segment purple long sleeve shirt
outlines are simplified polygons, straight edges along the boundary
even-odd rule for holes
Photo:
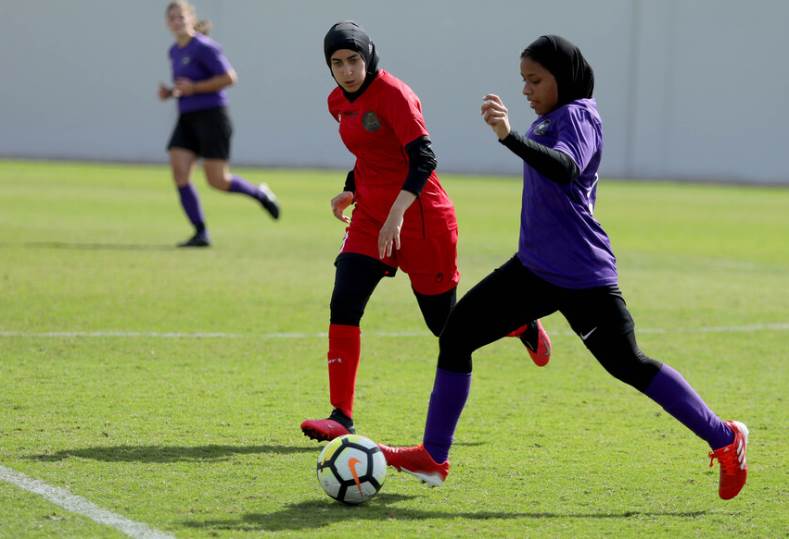
[[[560,287],[578,289],[617,284],[618,279],[615,259],[608,236],[593,215],[603,142],[602,125],[594,99],[578,99],[537,118],[527,133],[527,138],[566,154],[574,160],[580,172],[576,180],[567,184],[561,184],[546,178],[524,162],[521,224],[518,257],[522,264],[541,278]]]

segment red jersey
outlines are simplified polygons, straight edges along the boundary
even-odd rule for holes
[[[422,113],[419,99],[409,86],[384,70],[380,70],[376,78],[361,95],[352,102],[348,100],[340,87],[335,88],[328,97],[329,112],[339,123],[339,133],[345,145],[356,158],[354,170],[356,211],[364,212],[366,217],[382,225],[386,219],[392,204],[402,188],[408,173],[408,157],[404,146],[420,137],[429,136]],[[457,224],[452,203],[434,170],[417,198],[405,213],[401,234],[424,236],[433,225],[456,230]]]

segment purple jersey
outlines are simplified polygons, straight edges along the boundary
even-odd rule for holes
[[[206,80],[229,72],[232,68],[228,60],[224,55],[219,44],[205,35],[196,33],[184,47],[179,47],[176,42],[169,50],[169,55],[172,67],[173,79],[182,78],[187,78],[195,82]],[[183,96],[178,98],[178,107],[180,113],[226,106],[228,101],[225,89],[217,92],[195,94],[190,96]]]
[[[518,257],[522,264],[541,278],[560,287],[577,289],[617,284],[616,260],[607,235],[593,215],[598,177],[597,173],[601,158],[603,142],[602,125],[594,99],[579,99],[562,106],[539,118],[532,124],[526,138],[571,156],[581,172],[576,180],[568,184],[560,184],[546,178],[524,162],[521,226]]]

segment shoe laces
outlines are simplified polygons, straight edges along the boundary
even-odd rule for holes
[[[393,456],[404,456],[415,453],[422,453],[424,450],[422,445],[418,445],[416,446],[386,446],[386,452]]]
[[[709,453],[710,461],[709,467],[713,467],[713,463],[716,458],[720,464],[722,471],[727,475],[735,475],[740,466],[739,463],[736,452],[734,449],[734,443]]]

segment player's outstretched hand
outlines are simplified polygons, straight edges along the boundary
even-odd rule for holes
[[[481,114],[484,120],[492,129],[500,141],[508,136],[511,130],[508,115],[508,110],[499,96],[495,94],[488,94],[484,96],[481,108]]]
[[[348,191],[344,191],[331,199],[331,207],[334,217],[346,224],[350,224],[351,219],[343,213],[345,209],[353,203],[354,197],[353,192]]]

